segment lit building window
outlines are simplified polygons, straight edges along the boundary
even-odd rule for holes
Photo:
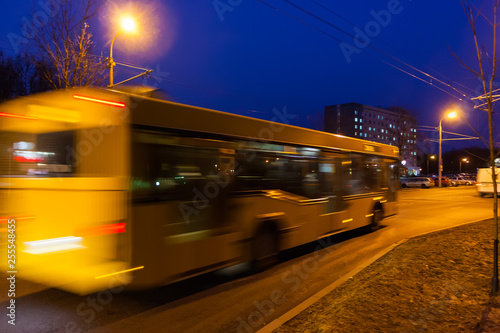
[[[358,118],[354,118],[355,122],[358,122]]]
[[[359,128],[362,129],[362,125],[361,124]]]
[[[355,129],[359,128],[357,127],[359,126],[355,125]]]

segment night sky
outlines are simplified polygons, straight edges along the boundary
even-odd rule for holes
[[[400,106],[413,111],[417,116],[419,125],[436,126],[444,111],[453,103],[460,106],[472,125],[481,131],[487,127],[486,118],[483,112],[473,110],[471,106],[383,62],[387,62],[415,75],[416,71],[398,60],[409,64],[471,95],[479,95],[480,82],[453,57],[451,50],[476,69],[477,63],[471,31],[459,0],[384,0],[360,1],[293,0],[289,2],[281,0],[262,0],[270,6],[256,0],[194,0],[184,1],[165,0],[143,3],[133,11],[147,19],[139,36],[118,36],[113,51],[114,59],[157,71],[149,81],[139,79],[134,82],[157,86],[167,92],[174,101],[266,119],[271,119],[273,108],[286,109],[295,116],[294,125],[313,126],[325,105],[354,102],[377,106]],[[4,0],[3,5],[12,9],[3,11],[0,32],[0,47],[5,54],[14,55],[14,50],[8,33],[22,35],[23,16],[32,21],[32,10],[41,11],[40,5],[21,4],[22,1]],[[112,11],[132,9],[130,2],[115,2],[104,5],[96,18],[89,23],[95,36],[96,54],[108,55],[110,41],[116,30],[111,29]],[[354,39],[341,31],[354,35],[361,31],[366,34],[367,27],[371,28],[369,46],[346,57],[340,42],[354,45]],[[443,129],[472,135],[467,125],[463,123],[443,123]],[[117,66],[115,82],[140,72]],[[473,4],[486,11],[491,8],[491,0],[477,1]],[[462,141],[460,146],[481,145],[479,141]],[[490,39],[483,39],[482,44],[489,48]],[[311,17],[305,12],[309,12],[319,18]]]

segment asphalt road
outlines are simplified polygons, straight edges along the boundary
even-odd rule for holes
[[[255,275],[248,275],[243,266],[199,277],[172,285],[143,292],[122,292],[118,293],[104,292],[82,297],[20,280],[16,280],[16,327],[8,324],[8,282],[6,274],[0,274],[0,318],[0,332],[140,332],[144,331],[159,332],[253,332],[285,313],[312,295],[346,274],[362,262],[389,246],[405,238],[467,222],[492,217],[492,199],[478,197],[473,186],[461,186],[456,188],[403,189],[400,194],[399,214],[383,221],[383,228],[371,233],[351,232],[287,252],[282,263],[265,272]]]

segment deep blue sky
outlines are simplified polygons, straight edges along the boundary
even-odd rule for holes
[[[306,25],[310,24],[338,39],[353,44],[353,39],[323,22],[317,20],[282,0],[264,0],[269,4],[303,21],[299,22],[255,0],[191,0],[185,1],[157,0],[140,6],[135,12],[147,17],[148,29],[138,37],[119,36],[115,42],[114,57],[116,61],[123,61],[157,70],[152,79],[143,82],[158,86],[169,93],[174,101],[268,119],[272,117],[272,109],[287,107],[289,113],[296,114],[295,124],[308,126],[307,115],[317,116],[326,105],[355,102],[376,106],[402,106],[416,113],[420,125],[436,126],[444,110],[452,103],[461,104],[459,100],[380,61],[385,60],[405,70],[412,70],[391,58],[368,47],[363,49],[368,53],[352,54],[350,63],[347,62],[338,41]],[[480,82],[452,56],[450,48],[472,66],[476,67],[475,52],[471,33],[459,0],[370,0],[331,1],[315,0],[344,18],[343,20],[308,0],[292,1],[350,34],[356,34],[355,27],[345,21],[350,21],[364,31],[367,24],[376,22],[370,11],[380,12],[392,5],[395,9],[388,24],[384,24],[369,44],[397,58],[464,90],[453,80],[475,91]],[[12,0],[4,0],[4,6],[11,9],[3,10],[0,31],[0,47],[6,53],[13,54],[9,33],[22,34],[23,16],[32,21],[32,5]],[[108,55],[110,38],[115,33],[108,28],[111,21],[107,5],[90,24],[95,37],[96,54]],[[486,117],[464,105],[464,111],[475,128],[486,128]],[[466,125],[445,123],[443,129],[468,134],[472,133]],[[116,66],[119,80],[135,73]],[[486,10],[490,8],[491,0],[476,0],[475,5]],[[129,2],[114,1],[116,8],[127,9]],[[216,11],[215,3],[226,4],[227,12]],[[479,142],[464,141],[461,146],[469,146]],[[35,12],[42,9],[34,5]]]

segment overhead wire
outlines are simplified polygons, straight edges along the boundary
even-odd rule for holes
[[[268,3],[263,0],[256,0],[266,6],[303,24],[335,40],[357,49],[361,52],[378,60],[388,65],[389,63],[367,52],[363,49],[359,49],[351,44],[340,39],[331,34],[308,23],[278,8]],[[391,64],[390,66],[404,73],[412,76],[444,92],[452,97],[463,101],[463,99],[447,91],[442,88],[435,85],[404,70],[395,65]],[[318,17],[316,18],[321,21],[350,36],[354,38],[359,41],[360,40],[342,29]],[[315,16],[314,14],[310,14],[309,12],[294,4],[293,3],[294,8],[296,6],[307,13],[309,15]],[[369,46],[377,50],[382,53],[384,53],[383,51],[379,50],[374,47],[367,44]],[[454,88],[458,92],[464,97],[466,97],[465,94],[460,92]],[[292,3],[288,0],[282,0],[290,4]],[[443,83],[446,85],[451,87],[449,84]],[[436,81],[441,82],[438,78]],[[389,55],[387,55],[395,59],[397,59]],[[405,64],[404,62],[400,61],[401,62]]]
[[[309,0],[312,2],[323,9],[339,18],[345,22],[351,25],[360,29],[361,29],[359,26],[344,17],[336,12],[327,7],[315,0]],[[429,66],[424,64],[420,64],[422,65],[445,79],[450,81],[472,92],[474,92],[474,90],[456,81],[451,79],[444,75],[438,72]],[[383,40],[377,36],[373,38],[375,38],[383,43],[388,46],[397,51],[400,51],[392,45]]]
[[[465,97],[468,95],[449,84],[425,72],[386,52],[370,44],[365,41],[361,40],[354,35],[350,33],[330,22],[312,13],[300,6],[296,4],[290,0],[281,0],[284,2],[300,10],[318,20],[341,32],[342,33],[347,35],[362,43],[376,51],[416,71],[423,75],[427,76],[428,78],[433,79],[446,86]],[[432,85],[429,81],[428,83]]]

